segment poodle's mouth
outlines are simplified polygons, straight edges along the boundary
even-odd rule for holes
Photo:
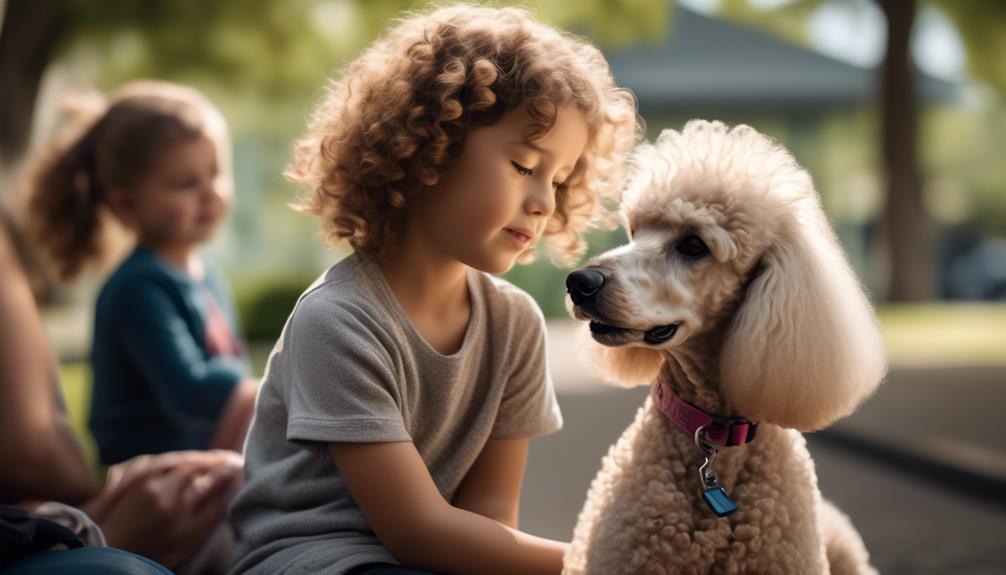
[[[654,327],[647,330],[641,330],[616,326],[592,320],[589,324],[591,334],[595,341],[604,345],[613,346],[623,345],[641,339],[650,345],[658,345],[666,342],[673,338],[681,323],[676,323]]]
[[[657,344],[661,344],[673,338],[677,331],[681,323],[674,323],[652,328],[648,330],[644,333],[644,340],[648,343],[656,345]]]

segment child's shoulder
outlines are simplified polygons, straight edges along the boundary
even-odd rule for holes
[[[300,296],[291,315],[291,320],[302,326],[327,326],[326,331],[351,324],[355,328],[381,321],[385,314],[377,294],[372,277],[361,260],[354,255],[350,255],[324,271]]]
[[[146,296],[170,290],[175,281],[171,274],[151,251],[140,249],[136,249],[125,258],[109,276],[102,288],[98,300],[115,301],[123,299],[135,299],[140,296]]]

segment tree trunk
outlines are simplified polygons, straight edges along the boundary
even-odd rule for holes
[[[0,170],[11,170],[24,153],[30,136],[34,108],[42,76],[51,59],[53,49],[62,27],[60,0],[8,0],[0,34],[0,126]]]
[[[910,36],[916,10],[916,0],[878,0],[886,16],[888,35],[887,48],[881,76],[880,113],[881,117],[882,145],[887,187],[886,203],[881,218],[881,237],[886,239],[890,273],[887,295],[889,301],[919,301],[932,297],[932,261],[927,216],[923,205],[915,145],[917,128],[916,103],[913,78],[914,68],[910,56]]]

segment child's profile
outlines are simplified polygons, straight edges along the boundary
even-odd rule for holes
[[[308,188],[298,208],[319,216],[326,243],[348,243],[353,253],[324,272],[299,299],[271,356],[246,446],[247,482],[231,510],[240,545],[231,572],[422,573],[559,573],[566,545],[517,531],[517,507],[529,439],[559,430],[562,420],[545,357],[545,319],[530,295],[494,275],[532,257],[537,239],[543,239],[556,259],[575,259],[583,249],[582,231],[603,213],[603,199],[618,187],[623,157],[639,137],[640,126],[632,95],[616,86],[602,54],[590,44],[538,22],[524,10],[457,6],[407,16],[349,65],[316,108],[305,136],[297,143],[288,175]]]

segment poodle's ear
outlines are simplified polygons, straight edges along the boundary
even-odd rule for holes
[[[745,417],[805,431],[816,430],[849,413],[878,386],[887,371],[885,355],[874,311],[828,224],[815,195],[787,206],[789,216],[774,243],[762,256],[759,273],[751,282],[729,327],[721,354],[721,389],[726,399]]]
[[[598,375],[607,383],[614,386],[629,388],[651,383],[658,374],[663,362],[663,358],[660,352],[648,348],[638,347],[609,347],[601,345],[593,341],[587,330],[582,330],[580,336],[590,340],[586,345],[579,346],[583,352],[592,372]]]

